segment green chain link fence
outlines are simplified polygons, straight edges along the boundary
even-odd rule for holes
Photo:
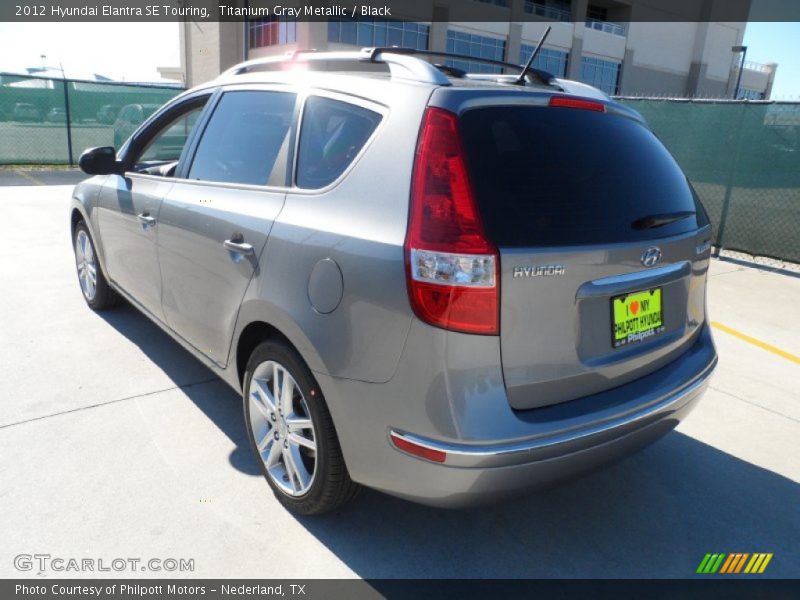
[[[182,91],[181,87],[140,84],[104,83],[77,80],[22,76],[0,73],[0,164],[75,164],[82,151],[87,147],[118,145],[154,110]]]
[[[640,112],[679,162],[693,183],[714,224],[714,246],[800,263],[800,103],[621,98],[623,102]],[[138,84],[102,83],[0,74],[0,164],[74,164],[84,148],[95,146],[118,145],[156,108],[181,92],[181,88]]]
[[[717,247],[800,263],[800,103],[772,102],[641,99],[621,98],[622,102],[640,112],[686,172],[696,189],[714,225],[715,236],[713,243]]]

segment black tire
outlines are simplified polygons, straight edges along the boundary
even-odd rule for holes
[[[91,249],[94,260],[95,272],[96,278],[94,295],[90,298],[82,287],[80,274],[78,273],[79,286],[84,299],[89,307],[93,310],[100,311],[112,308],[117,306],[121,303],[122,299],[109,285],[97,256],[96,250],[90,233],[86,225],[83,221],[79,221],[76,226],[73,233],[73,250],[76,254],[76,273],[78,259],[76,245],[78,239],[81,233],[85,234]]]
[[[351,480],[344,461],[335,428],[324,398],[311,372],[297,352],[282,341],[268,340],[256,347],[249,358],[244,378],[243,408],[247,432],[252,450],[263,475],[281,504],[289,510],[302,515],[319,515],[334,510],[354,498],[361,487]],[[249,408],[250,391],[253,375],[257,367],[267,361],[277,362],[286,369],[294,380],[305,401],[313,426],[316,449],[316,461],[312,482],[309,489],[302,495],[293,496],[278,487],[270,476],[257,446]]]

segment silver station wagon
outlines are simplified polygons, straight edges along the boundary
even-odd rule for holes
[[[85,151],[79,164],[92,177],[75,187],[70,219],[80,288],[89,307],[102,311],[126,299],[241,394],[251,446],[267,481],[282,504],[300,514],[320,514],[352,498],[362,485],[428,505],[458,507],[491,501],[591,469],[637,450],[671,430],[701,397],[717,360],[705,310],[710,221],[685,175],[639,115],[594,88],[526,67],[496,63],[497,74],[471,74],[426,60],[431,53],[379,48],[337,53],[301,52],[239,64],[217,79],[186,92],[152,114],[117,151],[109,146]]]

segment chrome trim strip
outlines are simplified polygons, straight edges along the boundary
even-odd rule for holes
[[[661,277],[675,274],[683,271],[687,271],[690,266],[689,261],[685,261],[661,267],[637,271],[625,274],[612,276],[591,281],[594,286],[602,286],[611,285],[619,283],[629,283],[641,280]]]
[[[641,270],[594,280],[580,286],[576,294],[576,298],[580,299],[601,296],[614,295],[628,289],[630,285],[634,285],[640,282],[647,282],[648,287],[659,286],[681,278],[688,277],[691,273],[691,264],[688,260],[661,267]]]
[[[540,459],[535,456],[535,452],[567,445],[644,421],[661,413],[669,412],[684,400],[693,395],[705,386],[716,367],[717,360],[716,356],[700,375],[679,390],[671,393],[664,399],[648,406],[642,410],[589,427],[547,437],[507,444],[483,445],[474,445],[443,443],[393,429],[389,429],[389,436],[395,435],[415,444],[429,449],[446,453],[447,457],[444,463],[438,463],[446,466],[468,468],[483,468],[521,465],[535,462]],[[585,446],[575,448],[566,448],[562,454],[548,454],[545,458],[564,455],[585,449]],[[407,454],[392,444],[394,449]]]

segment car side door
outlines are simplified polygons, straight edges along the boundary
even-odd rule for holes
[[[164,320],[161,304],[161,276],[157,258],[158,216],[162,200],[173,185],[173,174],[187,141],[211,94],[207,93],[189,99],[168,108],[134,136],[122,154],[124,174],[108,176],[98,198],[98,224],[105,258],[107,274],[110,280],[141,308],[160,320]]]
[[[159,218],[159,257],[163,287],[163,310],[168,325],[191,345],[220,366],[225,366],[240,304],[256,268],[271,228],[285,201],[289,167],[295,139],[297,96],[292,92],[267,86],[240,86],[225,89],[216,99],[204,128],[198,135],[191,161],[185,165],[163,202]]]

